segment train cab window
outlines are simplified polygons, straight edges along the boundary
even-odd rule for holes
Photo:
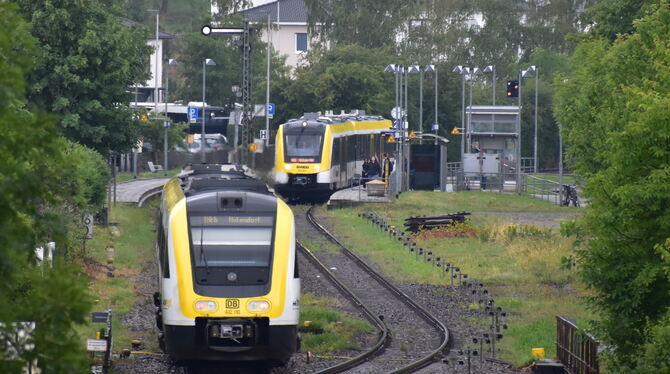
[[[269,267],[272,233],[272,227],[192,227],[191,230],[196,266],[223,267]]]
[[[300,162],[302,163],[319,162],[320,160],[323,137],[324,136],[316,134],[299,134],[295,135],[285,135],[285,153],[287,158],[287,162]]]

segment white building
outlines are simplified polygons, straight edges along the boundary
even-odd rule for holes
[[[308,35],[307,10],[303,0],[278,0],[250,8],[239,12],[251,23],[267,23],[269,15],[271,25],[270,38],[270,42],[274,50],[280,54],[287,56],[286,63],[287,65],[295,68],[303,62],[303,58],[310,48],[312,38]],[[262,41],[267,41],[267,28],[262,28],[260,37]]]

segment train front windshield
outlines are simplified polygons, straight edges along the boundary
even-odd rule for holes
[[[284,142],[285,162],[298,163],[316,163],[320,162],[323,142],[323,130],[317,131],[307,128],[303,128],[288,132],[284,136]]]

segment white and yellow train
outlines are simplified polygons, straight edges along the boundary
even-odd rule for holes
[[[391,131],[392,122],[379,116],[366,115],[360,111],[352,114],[330,115],[322,116],[318,113],[306,113],[301,119],[291,120],[279,126],[276,136],[275,149],[275,163],[271,176],[275,190],[286,197],[306,197],[310,195],[330,193],[338,189],[350,186],[355,176],[361,174],[363,160],[376,155],[381,160],[381,153],[392,153],[396,144],[389,143],[384,135]]]
[[[191,170],[171,179],[164,187],[158,223],[157,251],[159,288],[154,298],[158,308],[157,321],[160,331],[160,344],[172,359],[180,362],[203,361],[244,361],[263,362],[271,366],[282,366],[299,347],[297,328],[299,316],[300,281],[296,259],[294,217],[289,207],[272,193],[264,182],[246,175],[237,165],[200,164],[191,166]]]

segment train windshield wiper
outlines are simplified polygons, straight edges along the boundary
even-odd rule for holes
[[[209,274],[208,264],[205,253],[203,245],[203,240],[204,226],[201,226],[200,245],[200,259],[204,262],[205,266],[206,274]]]

